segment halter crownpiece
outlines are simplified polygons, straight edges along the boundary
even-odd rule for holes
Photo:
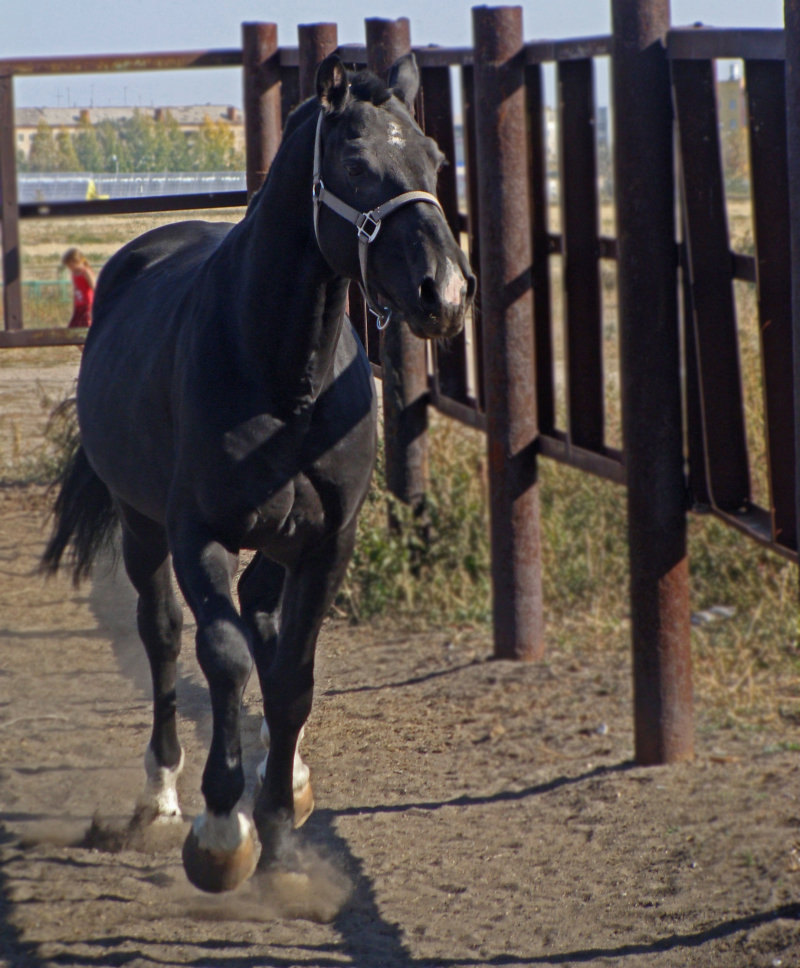
[[[367,283],[367,259],[368,247],[376,238],[381,228],[382,220],[404,205],[420,201],[432,204],[444,212],[437,196],[425,191],[409,191],[396,196],[366,212],[361,212],[349,205],[325,188],[321,175],[321,131],[324,112],[320,111],[317,122],[315,136],[312,190],[314,231],[318,246],[322,252],[319,236],[318,225],[320,207],[323,203],[341,217],[352,223],[356,228],[361,276],[360,287],[371,313],[377,317],[377,329],[384,330],[391,319],[391,307],[377,307],[369,294]]]

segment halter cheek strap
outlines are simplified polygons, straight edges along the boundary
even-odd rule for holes
[[[385,329],[391,319],[391,307],[377,307],[369,293],[367,282],[367,261],[368,247],[376,238],[381,228],[382,220],[406,204],[417,202],[426,202],[434,205],[442,212],[442,207],[435,195],[425,191],[409,191],[396,196],[367,212],[361,212],[349,205],[325,188],[321,175],[321,132],[323,116],[322,110],[318,117],[315,136],[312,189],[314,230],[318,246],[322,249],[320,242],[318,224],[320,208],[323,204],[354,225],[356,229],[361,277],[360,286],[369,309],[377,318],[377,326],[379,330]]]

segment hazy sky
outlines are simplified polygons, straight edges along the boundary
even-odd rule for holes
[[[412,43],[459,46],[471,43],[471,2],[467,0],[355,0],[295,0],[273,4],[259,0],[80,0],[74,4],[58,0],[0,0],[0,58],[65,54],[129,53],[239,47],[242,21],[276,21],[280,44],[297,45],[297,24],[336,21],[340,43],[359,43],[364,41],[364,17],[410,18]],[[16,80],[15,99],[16,106],[119,105],[151,106],[196,103],[241,104],[241,79],[239,70],[221,69],[210,71],[78,75]],[[608,33],[610,29],[610,0],[523,0],[524,39],[573,37]],[[714,26],[783,27],[783,0],[671,0],[672,24],[679,25],[700,22]]]

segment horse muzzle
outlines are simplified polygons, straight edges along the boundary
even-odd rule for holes
[[[412,331],[421,338],[449,338],[458,334],[463,328],[467,310],[472,303],[476,289],[476,278],[470,271],[449,260],[445,263],[444,270],[435,276],[430,274],[424,276],[417,289],[416,305],[403,314]]]

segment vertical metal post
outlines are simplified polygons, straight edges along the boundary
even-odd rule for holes
[[[785,64],[789,198],[790,202],[791,280],[791,311],[793,354],[794,411],[796,470],[795,468],[795,522],[800,544],[800,0],[784,0],[784,11],[786,58]],[[800,623],[796,634],[800,640]]]
[[[9,331],[22,329],[22,315],[18,213],[14,127],[13,76],[3,75],[0,80],[0,229],[2,236],[2,261],[4,328]]]
[[[318,23],[298,26],[299,58],[299,95],[301,102],[316,93],[315,83],[317,67],[327,55],[335,51],[338,45],[338,29],[336,23]]]
[[[693,725],[685,485],[683,466],[679,338],[676,282],[677,260],[675,236],[672,116],[669,71],[663,40],[670,24],[669,0],[612,0],[615,181],[617,188],[618,270],[624,443],[627,480],[634,680],[635,758],[641,765],[681,761],[693,756]]]
[[[425,344],[413,335],[404,321],[394,321],[382,332],[381,351],[384,422],[384,439],[387,485],[392,494],[419,510],[423,507],[429,472],[427,429],[427,398],[428,388]],[[395,20],[372,18],[365,20],[366,30],[367,61],[369,69],[385,78],[394,61],[411,50],[409,21],[406,17]]]
[[[526,134],[524,51],[521,7],[477,7],[473,9],[475,101],[480,242],[480,275],[490,491],[494,637],[496,657],[532,660],[541,657],[544,651],[539,516],[536,449],[537,433],[534,375],[534,348],[529,179]]]
[[[280,144],[282,128],[280,70],[278,48],[277,25],[270,23],[244,23],[242,27],[243,63],[243,100],[245,116],[246,174],[248,195],[252,196],[261,186]]]

